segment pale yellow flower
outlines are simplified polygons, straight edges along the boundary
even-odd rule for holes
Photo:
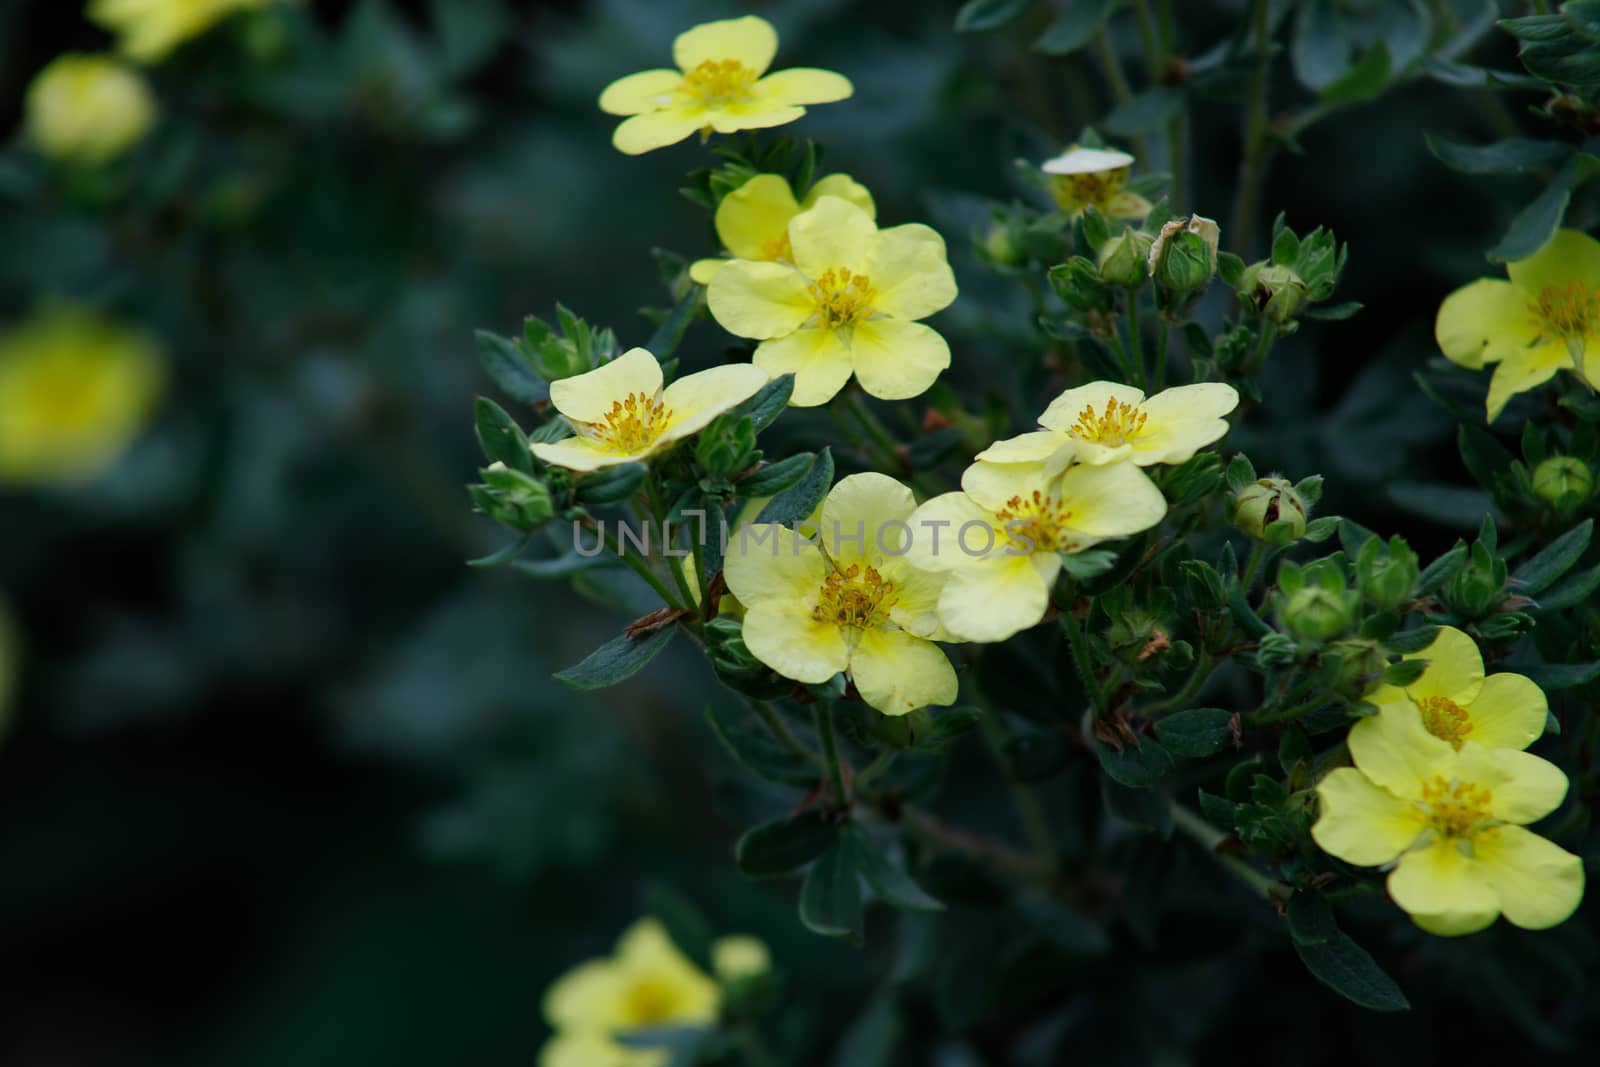
[[[793,406],[816,406],[832,399],[854,374],[866,392],[881,399],[905,399],[924,393],[950,363],[949,346],[936,331],[916,321],[949,306],[958,293],[942,237],[926,225],[908,224],[881,230],[863,208],[836,196],[822,196],[815,206],[794,217],[788,225],[791,263],[734,260],[717,271],[708,288],[708,305],[715,319],[732,334],[762,341],[752,358],[772,375],[794,373]]]
[[[672,53],[679,70],[653,69],[626,76],[605,88],[598,105],[609,114],[631,116],[617,127],[612,142],[623,153],[636,155],[681,141],[697,131],[725,133],[784,125],[805,115],[805,105],[834,102],[851,96],[852,84],[838,73],[810,68],[794,68],[766,74],[779,44],[776,32],[768,21],[753,15],[701,24],[677,36]]]
[[[867,189],[845,174],[829,175],[817,181],[807,193],[803,201],[797,201],[788,180],[776,174],[759,174],[726,196],[718,206],[714,219],[716,231],[725,249],[735,259],[776,262],[792,262],[793,254],[789,241],[788,225],[795,216],[813,207],[824,196],[836,196],[857,205],[870,216],[875,217],[875,204]],[[697,260],[691,267],[691,280],[706,285],[727,260],[720,257]]]
[[[119,37],[118,50],[140,63],[152,63],[163,59],[181,44],[204,33],[218,23],[240,11],[265,9],[277,0],[90,0],[87,17]]]
[[[750,398],[769,381],[762,369],[748,364],[725,365],[679,378],[664,388],[660,363],[644,348],[635,348],[593,371],[551,383],[551,404],[572,426],[578,436],[551,443],[534,443],[531,450],[542,461],[574,471],[590,471],[617,464],[642,461],[701,430],[717,416]]]
[[[1090,148],[1073,145],[1060,155],[1042,164],[1041,169],[1048,177],[1051,194],[1062,211],[1075,218],[1091,205],[1101,214],[1109,218],[1136,220],[1145,218],[1153,206],[1146,199],[1124,189],[1135,156],[1116,150]]]
[[[28,88],[26,100],[26,126],[29,139],[49,158],[75,163],[100,165],[121,155],[143,139],[157,119],[157,102],[142,76],[110,56],[69,53],[58,56],[38,74]]]

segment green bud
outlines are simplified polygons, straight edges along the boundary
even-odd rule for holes
[[[1280,326],[1290,323],[1309,300],[1309,286],[1289,267],[1265,261],[1249,266],[1239,280],[1238,288],[1241,298],[1262,317]]]
[[[1508,571],[1505,561],[1497,558],[1481,541],[1473,545],[1470,559],[1455,572],[1446,588],[1446,601],[1451,610],[1468,619],[1479,619],[1497,610],[1505,600]]]
[[[1321,657],[1329,686],[1348,699],[1358,699],[1381,676],[1388,662],[1382,644],[1374,641],[1353,638],[1332,642],[1324,649]]]
[[[1352,625],[1357,604],[1355,595],[1349,592],[1337,593],[1317,585],[1308,585],[1291,594],[1283,604],[1282,623],[1294,637],[1302,641],[1317,643],[1336,637],[1346,631]]]
[[[716,419],[702,431],[696,443],[695,458],[701,469],[714,478],[724,478],[746,469],[754,463],[758,455],[756,448],[756,434],[752,421],[747,417],[734,417],[725,414]]]
[[[1009,220],[997,220],[991,224],[981,243],[983,255],[991,262],[1003,266],[1016,266],[1021,264],[1025,259],[1022,241],[1014,231],[1015,227]]]
[[[751,654],[742,639],[742,623],[735,619],[720,616],[706,625],[705,631],[709,652],[714,666],[720,673],[738,675],[766,670],[764,665]]]
[[[1215,221],[1196,215],[1166,222],[1152,242],[1147,257],[1147,272],[1164,288],[1180,291],[1194,289],[1207,284],[1216,272],[1220,231]]]
[[[1369,539],[1360,551],[1356,568],[1360,593],[1380,610],[1388,611],[1396,609],[1411,598],[1420,574],[1418,557],[1399,536],[1390,539],[1387,547],[1376,537]]]
[[[1304,535],[1307,519],[1307,508],[1288,481],[1280,478],[1263,478],[1244,488],[1235,498],[1234,524],[1252,538],[1275,544],[1288,544]]]
[[[1147,262],[1154,239],[1127,226],[1121,235],[1110,240],[1100,248],[1097,258],[1098,276],[1105,283],[1137,290],[1148,278]]]
[[[1594,487],[1593,472],[1582,460],[1572,456],[1552,456],[1539,463],[1533,471],[1532,484],[1534,494],[1560,511],[1574,509],[1592,494]]]
[[[544,483],[526,473],[509,468],[502,462],[497,461],[482,471],[483,485],[471,487],[475,506],[478,511],[497,522],[514,529],[526,531],[536,528],[553,517],[554,509],[550,490]]]

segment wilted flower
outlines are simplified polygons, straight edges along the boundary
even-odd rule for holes
[[[1048,177],[1051,194],[1063,212],[1074,218],[1092,205],[1102,215],[1112,218],[1139,220],[1147,215],[1152,205],[1142,197],[1124,189],[1134,157],[1126,152],[1073,145],[1060,155],[1042,164],[1041,169]]]
[[[57,57],[38,74],[28,88],[26,103],[27,136],[46,156],[66,162],[93,165],[107,162],[121,155],[142,140],[156,120],[157,103],[143,77],[111,56],[68,53]]]
[[[1304,535],[1307,521],[1307,508],[1289,481],[1279,478],[1263,478],[1243,488],[1235,498],[1234,524],[1241,530],[1256,540],[1266,540],[1269,536],[1268,529],[1276,526],[1285,542],[1295,540]]]
[[[1193,215],[1185,219],[1174,219],[1165,223],[1152,242],[1148,255],[1147,268],[1150,275],[1159,284],[1166,288],[1180,291],[1194,289],[1206,284],[1216,273],[1220,231],[1216,222],[1200,215]]]

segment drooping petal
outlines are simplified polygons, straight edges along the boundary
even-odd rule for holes
[[[850,675],[865,702],[886,715],[902,715],[921,707],[952,704],[956,700],[959,686],[956,674],[944,652],[937,645],[896,629],[881,628],[864,631],[850,658]]]
[[[651,69],[628,75],[613,82],[600,94],[599,107],[606,113],[622,116],[630,116],[668,107],[678,101],[677,92],[685,86],[681,71],[665,69]]]
[[[1531,679],[1513,673],[1500,673],[1487,677],[1467,708],[1471,725],[1466,737],[1488,748],[1525,749],[1544,732],[1548,713],[1546,695]]]
[[[682,71],[689,72],[703,62],[723,63],[730,60],[737,62],[758,77],[768,69],[776,52],[778,41],[777,30],[766,20],[752,14],[738,18],[713,21],[696,26],[678,35],[673,44],[674,61]]]
[[[750,605],[769,601],[784,602],[802,601],[815,598],[828,572],[827,562],[815,545],[788,528],[768,523],[743,523],[731,532],[725,554],[724,575],[729,589],[743,604]]]
[[[744,643],[755,657],[782,676],[807,684],[821,684],[849,666],[849,652],[840,628],[832,622],[823,622],[813,619],[808,602],[767,600],[748,606],[742,632]]]
[[[1390,896],[1424,928],[1444,936],[1457,936],[1485,928],[1493,922],[1499,910],[1499,900],[1482,865],[1465,855],[1455,841],[1440,838],[1430,845],[1406,853],[1386,881]]]
[[[707,125],[706,112],[700,107],[679,105],[662,110],[647,112],[632,116],[619,124],[613,134],[613,146],[625,154],[638,155],[682,141]]]
[[[910,536],[908,521],[917,508],[911,489],[889,476],[874,472],[850,475],[839,481],[829,492],[823,502],[819,519],[819,533],[823,546],[842,567],[860,561],[876,563],[904,554]]]
[[[1098,381],[1064,391],[1053,400],[1039,419],[1040,426],[1069,433],[1081,416],[1090,412],[1103,413],[1109,401],[1115,400],[1124,405],[1137,406],[1143,402],[1145,393],[1134,387],[1110,381]]]
[[[636,453],[619,452],[586,437],[571,437],[553,443],[535,442],[531,445],[532,453],[543,462],[576,472],[586,472],[644,459],[657,450],[658,445]]]
[[[1528,346],[1538,332],[1530,323],[1528,309],[1529,296],[1510,282],[1497,279],[1481,279],[1454,291],[1442,303],[1436,317],[1435,338],[1442,352],[1452,361],[1462,366],[1475,369],[1514,355]]]
[[[808,209],[816,204],[822,196],[836,196],[858,206],[871,217],[876,218],[875,202],[866,187],[857,182],[848,175],[840,173],[826,176],[816,181],[806,194],[801,207]]]
[[[1199,383],[1169,389],[1148,398],[1140,407],[1146,418],[1143,429],[1133,443],[1135,461],[1141,464],[1180,464],[1192,458],[1197,451],[1219,440],[1228,433],[1229,426],[1224,417],[1238,405],[1238,393],[1231,386],[1221,383]]]
[[[715,228],[723,246],[737,258],[753,260],[773,259],[770,250],[785,240],[789,222],[800,210],[788,181],[777,174],[759,174],[725,197],[715,212]]]
[[[1532,390],[1543,384],[1561,370],[1574,366],[1564,341],[1554,341],[1520,351],[1503,359],[1497,366],[1491,379],[1486,401],[1487,421],[1493,423],[1515,395]]]
[[[948,264],[945,242],[935,230],[923,224],[905,224],[880,231],[867,271],[876,292],[874,307],[886,315],[909,320],[924,318],[948,306],[957,296],[956,280]]]
[[[856,323],[851,333],[850,350],[853,370],[863,389],[872,396],[889,400],[906,399],[920,395],[933,385],[940,373],[951,364],[950,350],[943,336],[924,324],[889,318],[875,318]]]
[[[796,378],[790,401],[791,406],[812,407],[825,403],[836,395],[849,379],[852,371],[850,351],[844,345],[835,330],[817,327],[806,327],[784,336],[763,342],[754,353],[753,362],[773,377],[792,372]]]
[[[730,364],[687,375],[667,386],[661,398],[670,420],[658,440],[663,443],[683,438],[697,432],[718,416],[753,396],[770,380],[765,371],[751,364]]]
[[[592,371],[552,382],[550,390],[551,400],[558,412],[572,420],[588,423],[600,421],[615,403],[637,392],[653,399],[661,389],[663,378],[659,362],[645,349],[636,347]]]
[[[1421,830],[1410,803],[1381,788],[1356,768],[1342,767],[1331,771],[1317,786],[1320,814],[1311,831],[1313,839],[1326,852],[1349,863],[1361,866],[1378,866],[1389,863],[1413,844]]]
[[[994,516],[963,492],[950,492],[932,498],[918,507],[909,520],[913,533],[906,561],[916,568],[936,573],[943,573],[972,564],[972,557],[961,548],[957,541],[958,533],[967,525],[987,526],[994,537]],[[967,543],[976,547],[989,538],[969,531]]]
[[[1600,241],[1581,231],[1570,229],[1559,229],[1542,248],[1527,259],[1508,264],[1507,270],[1512,284],[1535,299],[1548,287],[1565,288],[1575,282],[1580,282],[1592,288],[1600,286]]]
[[[1469,740],[1457,754],[1453,777],[1462,781],[1472,782],[1490,790],[1492,797],[1487,808],[1494,817],[1519,825],[1535,822],[1556,809],[1565,797],[1569,784],[1566,775],[1555,765],[1530,753],[1511,749],[1488,749]]]
[[[1357,767],[1378,785],[1404,799],[1417,799],[1421,794],[1422,783],[1430,780],[1445,766],[1453,761],[1454,751],[1450,744],[1428,732],[1413,704],[1403,700],[1397,703],[1381,705],[1379,715],[1363,718],[1352,727],[1347,742],[1352,757]]]
[[[1526,929],[1545,929],[1560,924],[1575,911],[1584,894],[1585,874],[1581,859],[1540,836],[1518,826],[1505,826],[1490,834],[1482,835],[1474,842],[1475,858],[1484,870],[1498,897],[1500,908],[1509,922]]]
[[[999,642],[1039,623],[1048,609],[1050,581],[1045,578],[1031,556],[1002,553],[983,560],[968,560],[966,565],[953,569],[939,597],[938,614],[946,629],[961,640],[979,642]],[[1047,558],[1059,570],[1059,558],[1051,554]]]
[[[762,78],[753,88],[753,99],[769,107],[810,105],[834,102],[851,97],[854,88],[847,78],[835,72],[813,68],[787,68]]]
[[[878,231],[873,218],[855,204],[837,197],[821,196],[814,206],[798,214],[789,224],[789,235],[795,263],[808,278],[816,279],[829,270],[847,269],[854,273],[864,273],[874,249]]]
[[[1116,538],[1140,532],[1158,524],[1166,514],[1166,501],[1160,490],[1142,470],[1133,464],[1117,464],[1109,466],[1076,465],[1068,469],[1062,476],[1058,492],[1062,501],[1071,510],[1070,528],[1096,538]]]
[[[761,340],[786,336],[798,329],[814,312],[815,306],[806,280],[791,267],[777,263],[736,260],[716,272],[708,287],[707,302],[712,315],[723,328],[738,336]]]

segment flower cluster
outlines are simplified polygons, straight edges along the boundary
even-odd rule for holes
[[[1568,781],[1558,768],[1524,750],[1543,733],[1547,712],[1544,693],[1527,677],[1509,673],[1487,675],[1475,642],[1462,631],[1444,626],[1430,647],[1417,654],[1428,666],[1407,686],[1381,685],[1366,696],[1379,710],[1351,728],[1347,743],[1355,766],[1333,770],[1318,785],[1321,813],[1311,835],[1326,852],[1357,866],[1387,867],[1389,895],[1426,931],[1447,936],[1471,933],[1490,925],[1501,914],[1520,928],[1544,929],[1562,922],[1575,910],[1583,895],[1584,873],[1580,859],[1524,828],[1552,812],[1566,796]]]

